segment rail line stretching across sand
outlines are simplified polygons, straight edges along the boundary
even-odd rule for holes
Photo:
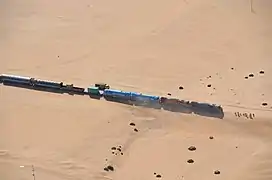
[[[194,101],[181,100],[174,98],[161,97],[154,95],[149,95],[136,92],[131,92],[120,90],[111,89],[109,85],[102,83],[96,84],[87,88],[79,87],[75,86],[72,84],[66,84],[62,82],[58,82],[46,80],[38,79],[31,77],[18,76],[5,74],[1,74],[0,77],[0,81],[3,85],[24,88],[55,93],[66,93],[72,95],[87,95],[92,98],[97,99],[104,99],[110,101],[121,103],[133,106],[141,106],[149,108],[160,109],[175,112],[190,114],[195,114],[205,116],[218,118],[222,119],[224,116],[223,108],[219,105],[206,103],[202,103]]]

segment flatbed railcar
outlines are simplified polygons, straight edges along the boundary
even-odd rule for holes
[[[62,90],[67,93],[72,94],[85,94],[85,89],[80,87],[77,87],[72,84],[65,84],[67,85],[62,84],[61,89]]]

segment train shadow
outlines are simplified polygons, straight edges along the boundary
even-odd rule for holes
[[[189,104],[163,104],[162,107],[164,110],[178,113],[189,114],[195,114],[201,116],[217,118],[222,119],[224,118],[224,114],[223,110],[215,106],[208,106],[210,105],[203,106],[202,104],[193,106]]]
[[[113,97],[105,97],[104,95],[104,99],[108,101],[113,102],[124,104],[132,106],[134,104],[130,102],[132,101],[126,99],[122,99]]]
[[[224,114],[223,110],[215,106],[210,106],[212,105],[206,104],[196,103],[192,105],[193,104],[164,104],[152,102],[153,103],[144,103],[135,101],[125,100],[109,97],[104,97],[105,100],[113,102],[120,103],[132,106],[136,106],[154,109],[161,109],[167,111],[178,113],[189,114],[195,114],[200,116],[211,117],[216,118],[223,119],[224,115]]]
[[[135,106],[143,107],[147,108],[156,109],[161,109],[162,107],[162,105],[158,102],[150,102],[152,103],[142,102],[132,101],[132,104]]]
[[[88,93],[84,94],[87,95],[92,99],[100,100],[102,97],[101,95],[92,95]]]
[[[193,113],[193,110],[189,107],[184,106],[179,104],[163,104],[162,107],[164,110],[178,113],[191,114]]]
[[[192,110],[193,108],[193,113],[201,116],[212,117],[222,119],[224,118],[224,112],[221,110],[217,108],[203,107],[193,107]]]

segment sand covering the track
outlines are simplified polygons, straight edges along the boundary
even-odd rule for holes
[[[250,179],[263,180],[272,178],[272,155],[270,151],[272,134],[271,114],[272,98],[271,93],[272,51],[271,12],[272,2],[268,0],[253,0],[253,12],[250,11],[250,1],[242,0],[213,0],[127,1],[123,0],[111,1],[63,1],[27,0],[23,2],[16,0],[0,2],[1,13],[0,22],[0,73],[5,73],[32,76],[43,79],[58,80],[86,87],[96,82],[105,82],[116,88],[160,95],[170,93],[174,96],[183,99],[222,104],[226,113],[224,120],[129,106],[121,104],[95,100],[85,97],[53,94],[0,86],[0,179],[7,180],[17,179],[28,180],[32,179],[30,164],[35,166],[36,180],[66,180],[70,179],[121,180],[157,179],[194,180],[200,179],[243,180]],[[252,120],[243,117],[236,117],[233,112],[254,113],[256,117]],[[115,171],[104,171],[109,164]],[[196,146],[196,151],[189,151],[188,146]],[[188,164],[187,159],[193,159],[194,163]],[[219,175],[214,174],[215,169],[221,171]],[[245,79],[251,72],[255,76]],[[179,90],[179,86],[183,86],[184,90]],[[269,103],[264,108],[263,102]],[[265,74],[259,74],[262,69]]]

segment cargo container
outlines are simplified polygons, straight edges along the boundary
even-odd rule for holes
[[[132,93],[131,96],[131,100],[134,101],[141,101],[145,102],[158,101],[159,103],[159,96],[155,96],[142,94]]]
[[[1,81],[4,83],[12,83],[25,84],[29,84],[30,82],[31,77],[27,77],[19,76],[12,75],[2,74],[1,77]]]
[[[121,90],[105,89],[103,94],[105,98],[114,98],[122,100],[130,100],[131,94],[130,92],[121,91]]]
[[[145,103],[159,103],[159,101],[160,97],[158,96],[147,95],[139,93],[136,93],[132,92],[131,95],[131,100],[134,101]]]
[[[99,87],[94,87],[92,86],[87,88],[87,92],[89,95],[93,95],[100,96],[101,95],[99,89]]]
[[[136,93],[132,92],[131,95],[131,103],[136,106],[142,106],[150,108],[159,109],[161,109],[161,104],[159,102],[159,98],[160,100],[159,96],[155,96],[147,95],[139,93]]]
[[[139,100],[138,99],[141,95],[141,93],[134,92],[130,92],[132,102],[133,101]]]

